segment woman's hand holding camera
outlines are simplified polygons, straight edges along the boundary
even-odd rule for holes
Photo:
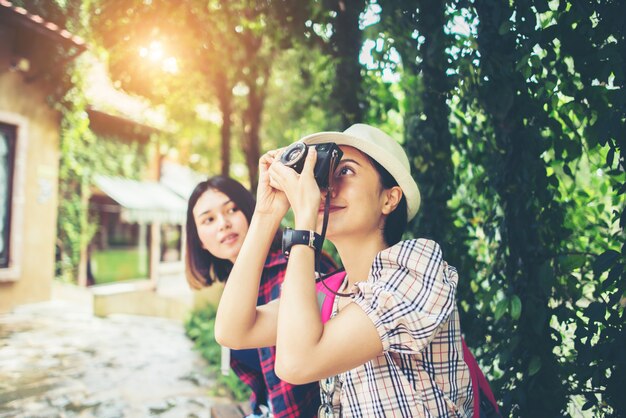
[[[278,156],[269,168],[270,183],[272,186],[284,191],[290,204],[294,212],[296,229],[315,230],[317,223],[318,210],[321,200],[321,195],[320,190],[314,175],[314,169],[317,158],[317,151],[312,147],[307,154],[301,174],[299,174],[293,169],[282,164],[279,160]]]
[[[259,159],[259,180],[257,188],[257,199],[255,212],[260,214],[276,216],[279,220],[283,218],[289,208],[289,203],[285,194],[281,189],[275,187],[271,179],[268,171],[270,167],[274,162],[279,160],[282,149],[269,151]]]

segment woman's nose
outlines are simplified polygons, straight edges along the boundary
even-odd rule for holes
[[[230,222],[227,217],[223,216],[220,216],[218,219],[219,224],[219,229],[222,230],[230,228],[231,225]]]
[[[321,190],[321,194],[323,199],[325,200],[328,198],[332,199],[332,198],[336,197],[337,193],[337,188],[335,187],[329,187],[331,188],[326,188]]]

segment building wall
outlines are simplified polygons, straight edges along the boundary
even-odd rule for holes
[[[18,126],[16,161],[16,177],[14,181],[12,214],[13,220],[11,234],[11,253],[18,258],[13,260],[14,268],[0,269],[0,312],[5,312],[20,304],[49,300],[54,276],[54,267],[58,193],[59,148],[60,116],[58,112],[53,111],[47,103],[45,86],[36,82],[26,83],[18,72],[0,72],[0,122]],[[20,166],[23,174],[20,179]]]

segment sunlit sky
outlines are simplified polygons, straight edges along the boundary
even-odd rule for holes
[[[167,73],[176,73],[179,71],[178,62],[175,56],[170,55],[161,42],[154,40],[149,45],[141,47],[139,50],[140,57],[147,59],[160,66],[163,71]],[[362,65],[369,69],[375,69],[380,67],[374,59],[371,51],[382,52],[385,47],[383,38],[377,39],[365,39],[361,51],[359,59]],[[365,12],[361,14],[361,30],[380,21],[380,17],[381,7],[377,4],[369,4]],[[471,29],[465,20],[459,16],[455,16],[453,20],[447,29],[451,32],[466,36],[470,35]],[[386,82],[398,82],[400,75],[391,68],[387,67],[382,69],[382,79]],[[391,63],[398,64],[401,62],[400,55],[393,46],[390,46],[387,58]],[[417,32],[412,35],[418,38]]]
[[[139,51],[139,55],[143,58],[149,59],[156,64],[160,65],[162,70],[167,73],[178,73],[178,64],[177,59],[173,56],[166,56],[167,52],[164,48],[161,42],[157,41],[153,41],[146,47],[141,47]]]

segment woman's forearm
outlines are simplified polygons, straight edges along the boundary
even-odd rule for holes
[[[266,259],[273,239],[280,223],[280,219],[268,214],[255,213],[252,218],[247,235],[226,284],[218,306],[215,325],[215,338],[222,345],[233,348],[242,348],[266,346],[275,344],[276,325],[275,319],[267,318],[267,310],[257,310],[257,301],[260,281]]]
[[[278,375],[288,381],[297,381],[306,380],[307,366],[314,363],[311,358],[311,354],[319,342],[323,332],[323,327],[317,302],[314,269],[315,252],[312,248],[301,245],[292,247],[289,262],[282,290],[278,318],[276,369]]]

